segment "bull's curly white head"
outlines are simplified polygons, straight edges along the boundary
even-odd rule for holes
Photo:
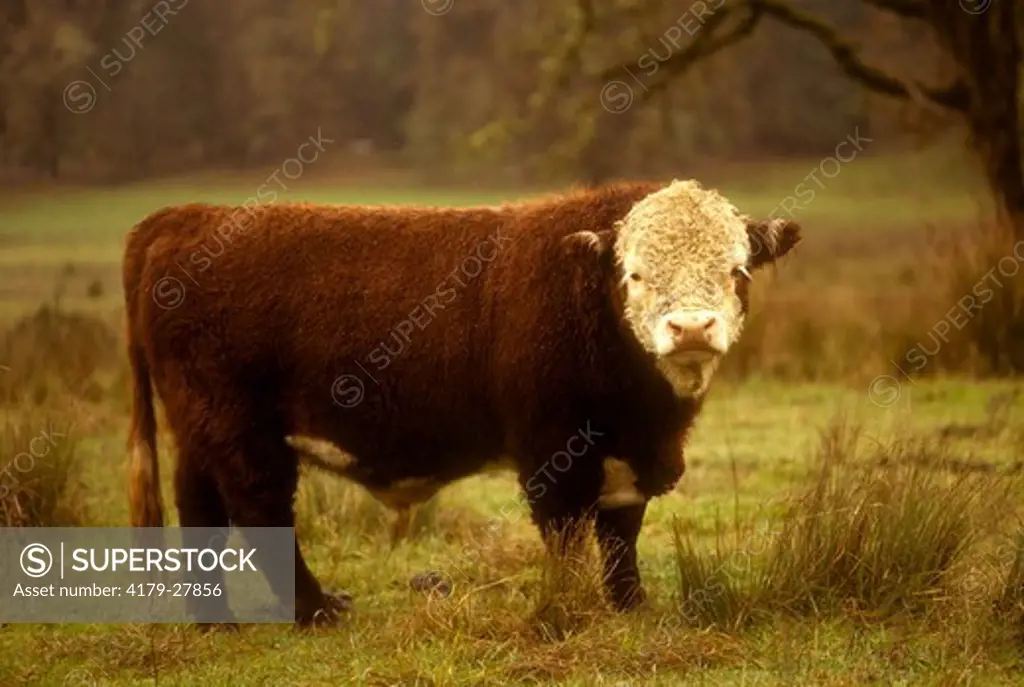
[[[788,220],[752,221],[716,191],[703,188],[697,181],[677,181],[635,203],[629,213],[617,223],[613,247],[617,273],[623,281],[624,319],[641,345],[655,358],[658,367],[680,397],[702,396],[721,360],[742,333],[748,307],[748,286],[757,270],[787,253],[800,239],[799,226]]]

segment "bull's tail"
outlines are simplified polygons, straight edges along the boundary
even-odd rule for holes
[[[181,206],[169,206],[153,213],[134,226],[126,238],[122,277],[125,302],[127,350],[130,365],[133,402],[127,449],[129,453],[128,490],[131,525],[135,527],[162,527],[164,518],[161,492],[156,437],[157,428],[153,400],[153,386],[149,362],[144,345],[144,336],[140,335],[140,324],[145,318],[146,293],[142,285],[150,250],[161,235],[180,234],[187,212]]]
[[[128,325],[128,351],[132,376],[133,394],[131,422],[128,443],[129,460],[128,487],[130,507],[130,519],[132,527],[159,527],[163,525],[163,509],[160,488],[159,467],[156,440],[156,422],[154,410],[152,385],[148,363],[143,346],[132,336],[132,326]]]

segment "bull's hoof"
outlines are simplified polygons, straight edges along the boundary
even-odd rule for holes
[[[645,602],[647,598],[647,594],[644,588],[638,584],[624,585],[610,589],[610,599],[614,608],[618,611],[625,612],[633,610]]]
[[[297,612],[296,623],[300,628],[329,627],[338,624],[342,614],[352,610],[354,606],[353,596],[345,592],[323,593],[320,602],[310,607],[306,610]]]
[[[436,571],[427,571],[414,575],[410,580],[410,588],[414,590],[429,593],[433,593],[445,598],[450,597],[452,589],[450,582],[444,578],[442,574]]]

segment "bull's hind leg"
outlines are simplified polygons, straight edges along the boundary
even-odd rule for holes
[[[218,480],[231,522],[238,527],[295,527],[293,504],[298,482],[298,457],[293,449],[286,444],[283,435],[255,433],[250,430],[219,469]],[[309,569],[296,542],[294,552],[294,583],[295,619],[299,625],[326,624],[336,621],[339,613],[350,608],[351,600],[347,595],[329,595],[324,593],[319,583]],[[287,578],[273,552],[258,548],[254,556],[275,594],[281,599],[291,592],[287,584]]]
[[[205,537],[191,528],[216,528],[225,532],[229,524],[227,511],[215,481],[203,467],[211,458],[214,447],[197,437],[192,437],[189,442],[179,445],[179,455],[175,475],[175,491],[180,525],[183,529],[182,544],[183,548],[203,549],[208,548],[221,549],[225,540],[221,537]],[[237,629],[229,608],[226,592],[216,596],[186,596],[186,605],[190,615],[203,630],[220,629]],[[192,583],[218,585],[224,590],[223,573],[218,567],[211,571],[194,570],[186,579]]]

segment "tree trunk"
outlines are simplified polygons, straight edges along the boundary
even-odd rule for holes
[[[979,14],[965,12],[959,0],[934,0],[930,6],[931,20],[939,39],[957,63],[967,87],[966,122],[1002,219],[1011,225],[1016,240],[1024,239],[1024,176],[1021,165],[1021,145],[1019,133],[1019,68],[1021,53],[1017,24],[1016,0],[1003,0],[991,3],[987,9]]]

